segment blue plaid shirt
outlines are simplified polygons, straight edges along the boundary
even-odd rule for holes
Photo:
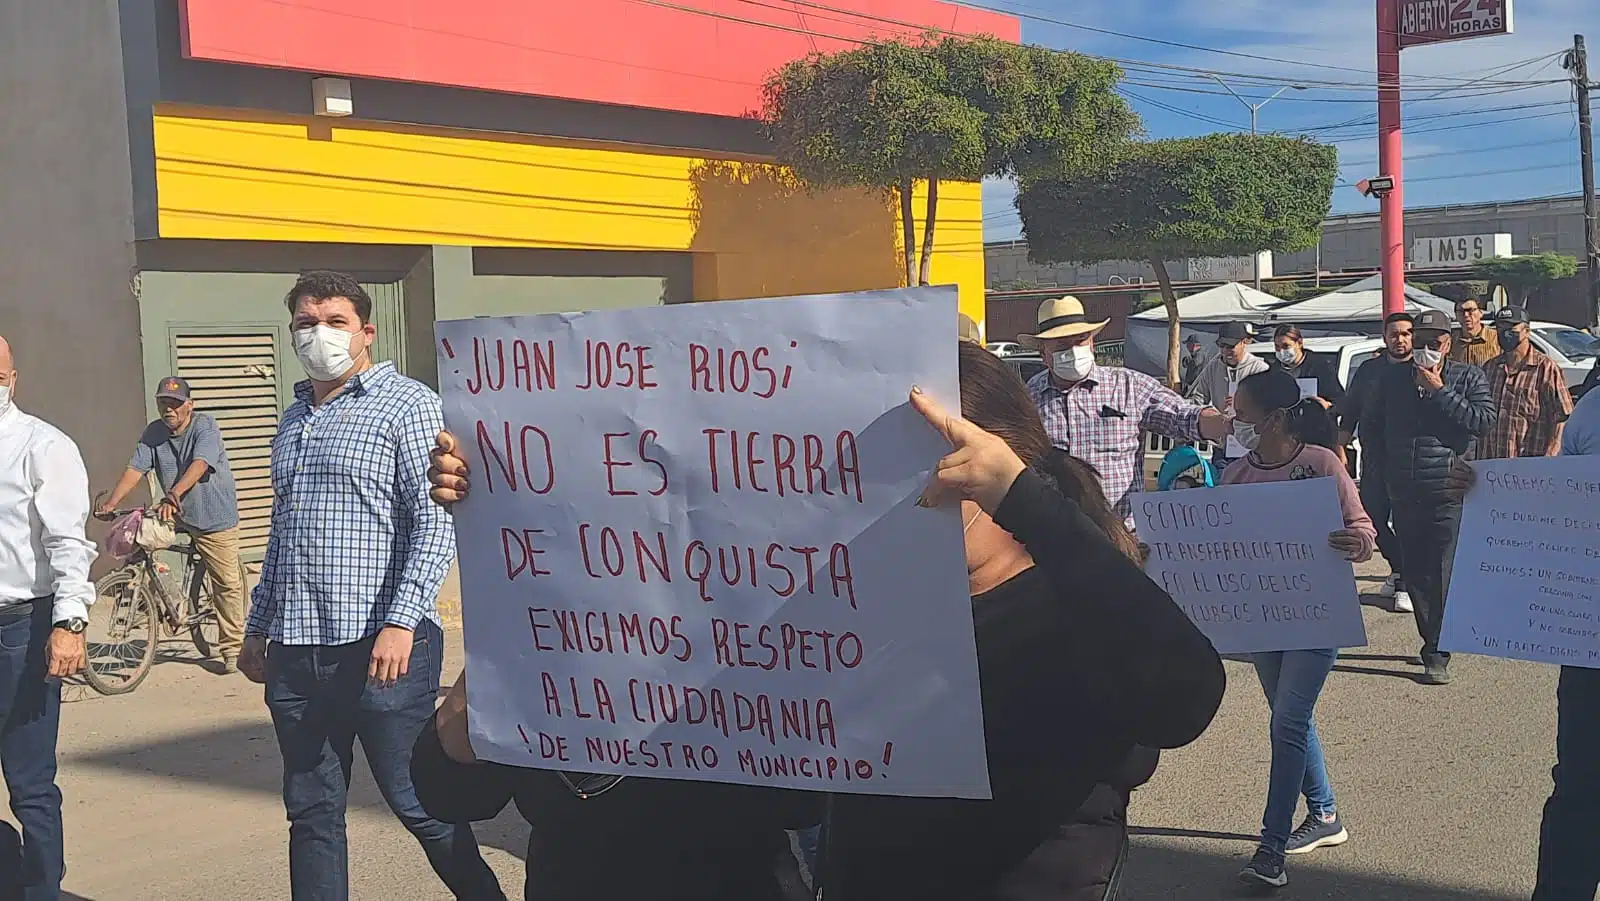
[[[272,446],[273,513],[269,541],[246,632],[285,644],[329,646],[351,643],[370,637],[388,624],[414,628],[425,618],[437,623],[436,598],[454,554],[454,536],[449,512],[428,499],[429,452],[443,424],[441,401],[431,389],[398,373],[392,363],[381,363],[351,378],[343,389],[320,406],[313,406],[310,381],[295,386],[297,400],[285,413]]]

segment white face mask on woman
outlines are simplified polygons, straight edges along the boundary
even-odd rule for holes
[[[1276,351],[1276,358],[1283,364],[1287,366],[1294,365],[1298,360],[1298,355],[1296,350],[1290,346]]]
[[[1095,358],[1091,348],[1082,345],[1055,352],[1051,359],[1051,371],[1056,377],[1069,382],[1081,381],[1089,376],[1095,365]]]
[[[1260,441],[1260,436],[1254,424],[1235,420],[1232,425],[1232,432],[1236,441],[1248,451],[1253,451],[1258,448]]]
[[[307,374],[315,381],[332,382],[346,375],[356,365],[349,349],[354,334],[331,326],[319,324],[295,330],[292,335],[295,352]]]

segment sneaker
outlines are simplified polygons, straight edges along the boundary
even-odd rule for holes
[[[1407,590],[1402,587],[1396,589],[1392,596],[1392,611],[1398,613],[1410,613],[1414,612],[1414,606],[1411,598]]]
[[[1308,814],[1302,824],[1292,833],[1287,842],[1285,850],[1285,854],[1305,854],[1320,848],[1338,846],[1348,841],[1349,835],[1336,814],[1331,821],[1326,821],[1318,814]]]
[[[1425,661],[1424,666],[1424,673],[1422,677],[1422,683],[1426,685],[1440,686],[1449,684],[1451,680],[1447,663],[1442,661]]]
[[[1391,574],[1385,581],[1380,588],[1379,595],[1385,598],[1393,598],[1400,586],[1400,576]]]
[[[1258,848],[1249,864],[1240,871],[1239,878],[1244,882],[1256,885],[1262,885],[1276,888],[1285,886],[1288,882],[1283,856],[1273,854],[1264,848]]]

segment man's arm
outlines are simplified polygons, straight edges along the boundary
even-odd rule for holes
[[[1447,383],[1432,395],[1447,416],[1475,437],[1481,437],[1494,427],[1498,417],[1497,408],[1484,371],[1478,367],[1459,364],[1464,375]]]
[[[403,572],[383,618],[386,624],[413,630],[421,622],[444,582],[455,553],[454,533],[450,512],[430,499],[427,473],[435,438],[444,428],[441,400],[430,392],[426,398],[414,406],[400,425],[397,438],[396,485],[398,516],[409,525],[408,546]]]
[[[292,540],[286,533],[288,526],[282,500],[275,498],[272,508],[267,545],[264,554],[259,580],[251,595],[251,602],[245,630],[246,638],[267,638],[270,626],[277,619],[279,607],[285,594],[279,574],[279,560],[286,542]],[[283,422],[272,444],[272,457],[277,458],[278,442],[286,439],[288,422]],[[275,495],[277,473],[273,472]]]
[[[1545,451],[1545,456],[1554,456],[1560,454],[1561,444],[1561,435],[1564,429],[1564,425],[1574,411],[1574,404],[1570,391],[1566,385],[1564,373],[1558,365],[1546,358],[1542,367],[1542,385],[1541,412],[1553,419],[1550,442]]]
[[[96,556],[95,546],[86,538],[84,529],[89,515],[89,485],[86,470],[77,446],[66,436],[53,436],[36,444],[31,453],[32,485],[34,489],[34,511],[41,524],[42,542],[51,569],[54,594],[53,622],[87,618],[96,591],[90,579],[90,568]]]
[[[100,505],[97,512],[105,512],[115,509],[143,478],[148,470],[140,470],[130,465],[125,471],[104,501]]]
[[[1175,440],[1218,440],[1227,432],[1226,419],[1217,411],[1186,400],[1148,376],[1137,373],[1130,387],[1134,402],[1140,409],[1140,429]]]

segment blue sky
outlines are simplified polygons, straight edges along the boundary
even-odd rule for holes
[[[1307,133],[1338,146],[1344,183],[1376,174],[1375,75],[1374,0],[975,0],[975,4],[1021,15],[1024,41],[1127,61],[1124,89],[1153,139],[1249,128],[1250,110],[1205,73],[1213,73],[1254,104],[1288,85],[1291,87],[1257,114],[1260,132]],[[1516,0],[1513,34],[1409,49],[1402,53],[1408,207],[1580,193],[1575,106],[1560,56],[1578,32],[1590,36],[1592,80],[1600,80],[1600,0]],[[985,185],[985,233],[988,241],[1020,237],[1011,183],[993,182]],[[1334,213],[1376,211],[1376,204],[1347,186],[1334,193]],[[1210,49],[1171,46],[1158,40]]]

